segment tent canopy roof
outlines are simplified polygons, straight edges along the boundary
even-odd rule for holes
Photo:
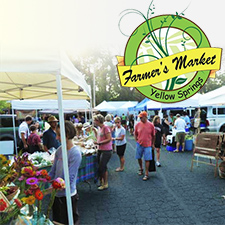
[[[129,109],[127,108],[135,105],[138,103],[135,101],[108,101],[108,102],[104,100],[104,101],[94,108],[97,110],[102,111],[115,111]]]
[[[25,99],[57,99],[56,84],[56,75],[61,74],[63,98],[66,99],[86,99],[91,96],[90,88],[87,84],[82,74],[77,70],[64,52],[54,49],[32,49],[20,48],[12,49],[1,47],[0,62],[0,100]]]
[[[115,107],[111,106],[109,103],[104,100],[104,101],[94,108],[97,110],[102,111],[115,110]]]
[[[52,109],[50,110],[58,109],[58,104],[57,100],[13,100],[11,101],[12,107],[13,109],[28,110],[47,109]],[[72,111],[80,109],[89,109],[90,107],[90,103],[86,100],[63,100],[63,109],[66,110],[72,110]]]
[[[198,93],[193,96],[183,101],[170,104],[156,102],[154,101],[148,101],[147,104],[147,109],[152,110],[150,109],[155,110],[166,109],[181,109],[191,107],[199,107],[199,99],[201,95],[201,94],[198,94]]]
[[[225,104],[225,98],[224,100],[225,92],[225,86],[223,86],[219,88],[202,95],[200,98],[200,104],[201,106],[214,105]]]
[[[135,101],[129,101],[127,102],[118,108],[121,109],[127,109],[131,107],[133,107],[139,102]]]

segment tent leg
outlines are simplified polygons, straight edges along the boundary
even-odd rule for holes
[[[85,108],[85,122],[87,122],[87,112]]]
[[[68,164],[67,149],[66,144],[65,127],[65,123],[64,119],[62,101],[63,99],[62,94],[61,75],[59,74],[56,75],[57,87],[58,104],[59,112],[60,129],[61,143],[62,149],[63,167],[65,180],[66,188],[66,196],[68,213],[68,217],[69,225],[73,225],[75,223],[73,223],[72,204],[71,199],[70,182],[69,177]]]
[[[18,155],[17,146],[16,130],[15,129],[15,119],[14,114],[14,110],[12,107],[12,115],[13,127],[14,139],[14,143],[16,154],[17,155]]]
[[[91,120],[92,124],[92,127],[94,127],[93,113],[92,106],[92,96],[90,99],[90,107],[91,111],[90,109],[91,113],[91,117],[88,119]]]

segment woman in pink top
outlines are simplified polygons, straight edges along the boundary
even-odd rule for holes
[[[108,127],[104,125],[104,118],[101,114],[97,114],[99,115],[94,116],[94,124],[99,127],[98,129],[97,138],[97,142],[94,142],[99,146],[98,148],[97,161],[98,159],[99,169],[98,167],[99,176],[101,184],[98,188],[100,191],[108,188],[108,179],[107,164],[109,161],[112,155],[112,144],[111,129]]]

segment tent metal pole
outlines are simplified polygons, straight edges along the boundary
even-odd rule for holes
[[[93,106],[95,109],[96,105],[95,92],[95,85],[96,87],[95,80],[95,71],[93,74]],[[90,93],[91,93],[91,92],[90,91]]]
[[[90,118],[92,123],[92,127],[94,127],[93,113],[92,104],[92,95],[90,98],[90,107],[91,111],[90,109],[91,113],[91,117]]]
[[[85,107],[85,122],[87,122],[87,111]]]
[[[73,225],[74,223],[73,221],[72,206],[71,198],[70,183],[69,177],[68,164],[67,149],[66,144],[65,127],[65,123],[64,119],[63,110],[62,99],[63,101],[62,93],[61,74],[59,73],[56,74],[57,88],[58,104],[59,112],[60,130],[61,141],[62,151],[63,165],[64,175],[66,187],[66,196],[68,213],[68,217],[69,225]]]
[[[15,121],[14,112],[14,108],[12,108],[12,115],[13,127],[14,139],[14,143],[16,154],[17,155],[18,155],[17,148],[17,140],[16,136]]]

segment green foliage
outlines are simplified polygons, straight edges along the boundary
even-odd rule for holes
[[[90,84],[93,91],[93,74],[95,74],[96,96],[96,106],[104,100],[109,101],[129,101],[127,100],[134,101],[140,101],[145,97],[134,88],[129,88],[121,86],[116,66],[117,63],[115,55],[108,51],[103,51],[99,49],[91,49],[88,53],[78,57],[73,60],[74,65],[79,71],[85,75],[85,78],[88,84]]]
[[[10,103],[7,103],[7,101],[0,101],[0,113],[1,113],[5,112],[2,110],[5,109],[10,108]]]
[[[209,78],[205,84],[200,91],[201,94],[206,93],[210,91],[214,90],[218,88],[220,88],[220,87],[225,85],[225,73],[224,73],[220,75],[216,75],[216,78]]]

